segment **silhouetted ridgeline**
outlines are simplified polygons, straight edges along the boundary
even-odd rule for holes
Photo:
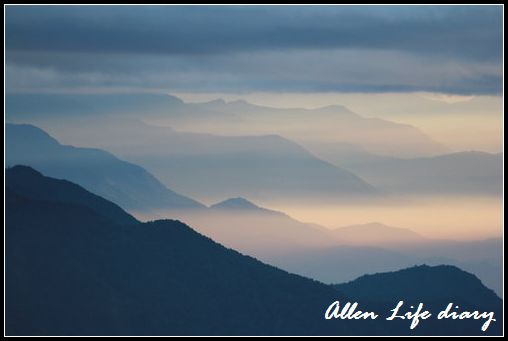
[[[446,265],[433,266],[421,265],[397,271],[369,275],[365,275],[351,282],[334,285],[339,291],[362,302],[369,302],[373,306],[378,306],[380,310],[388,311],[394,308],[394,302],[404,301],[404,307],[412,306],[417,307],[420,302],[424,302],[424,309],[431,311],[435,318],[440,311],[444,310],[449,303],[453,303],[453,307],[450,311],[459,314],[465,311],[474,312],[494,312],[495,322],[491,322],[489,328],[494,328],[491,332],[500,334],[502,330],[503,313],[502,306],[502,301],[492,290],[485,287],[477,277],[454,266]],[[461,323],[464,329],[463,334],[467,334],[473,326],[480,327],[488,319],[469,320],[465,323]],[[446,333],[443,328],[449,323],[456,323],[460,320],[445,320],[437,321],[434,326],[436,334],[440,332]]]
[[[485,287],[477,277],[454,266],[447,265],[433,266],[421,265],[397,271],[369,275],[365,275],[351,282],[334,285],[337,289],[360,300],[365,300],[379,302],[392,302],[398,299],[403,299],[414,301],[441,302],[447,300],[452,300],[472,306],[481,301],[486,306],[496,307],[501,304],[501,300],[492,290]],[[374,292],[372,286],[378,287]],[[420,289],[415,291],[415,286]]]
[[[218,334],[287,334],[354,333],[354,325],[326,323],[322,318],[323,308],[337,297],[344,298],[332,288],[311,280],[287,273],[226,248],[199,234],[180,222],[167,220],[135,225],[122,225],[100,214],[94,201],[103,199],[91,196],[80,206],[77,201],[61,202],[27,191],[17,192],[10,180],[29,173],[25,167],[14,167],[8,171],[7,183],[6,266],[6,319],[7,334],[14,335],[34,334],[50,335],[115,334],[129,335]],[[50,183],[33,170],[30,182],[34,187],[44,186],[40,182]],[[67,182],[53,182],[72,191],[79,187]]]
[[[42,130],[32,125],[19,124],[6,124],[6,164],[10,166],[22,164],[34,167],[49,176],[68,179],[116,203],[125,209],[138,210],[156,208],[173,209],[200,208],[205,207],[199,202],[174,192],[167,188],[143,168],[121,160],[109,153],[98,149],[88,148],[79,148],[71,146],[63,145]]]
[[[324,320],[326,306],[337,299],[344,303],[349,299],[332,287],[288,273],[226,248],[199,234],[180,221],[164,220],[147,223],[125,224],[106,211],[119,209],[112,204],[108,207],[102,199],[69,182],[49,179],[25,167],[15,167],[7,171],[6,184],[6,335],[224,335],[281,335],[302,334],[317,335],[410,334],[417,333],[440,334],[482,334],[477,323],[448,321],[439,325],[427,320],[415,331],[410,331],[407,322]],[[373,310],[378,303],[361,301],[362,308]],[[489,334],[499,332],[499,322],[488,330]],[[451,278],[440,276],[447,280],[462,281],[460,274]],[[419,281],[416,275],[414,289],[419,290]],[[22,178],[31,188],[18,184]],[[372,291],[380,290],[374,281]],[[475,300],[472,304],[481,305],[482,301]],[[445,305],[448,297],[440,297]]]
[[[136,219],[124,211],[115,204],[87,191],[81,187],[69,181],[50,178],[43,175],[30,167],[17,165],[6,170],[6,178],[7,188],[20,196],[30,198],[34,200],[47,201],[86,207],[93,210],[97,214],[109,219],[113,222],[119,224],[134,224],[139,223]]]

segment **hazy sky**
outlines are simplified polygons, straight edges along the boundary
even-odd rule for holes
[[[113,87],[178,91],[250,92],[255,91],[286,92],[405,92],[422,91],[461,94],[500,94],[502,90],[502,7],[496,6],[133,6],[7,6],[6,11],[7,91],[42,91],[68,89]]]

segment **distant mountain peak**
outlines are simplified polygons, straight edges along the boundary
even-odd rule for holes
[[[210,208],[227,209],[232,209],[253,210],[262,210],[264,209],[258,206],[246,199],[241,197],[237,197],[235,198],[230,198],[210,206]]]
[[[387,230],[394,231],[409,231],[414,232],[410,230],[405,228],[395,227],[384,224],[380,222],[377,222],[373,221],[375,222],[370,222],[363,224],[359,224],[340,227],[335,229],[337,231],[345,231],[349,230],[362,231],[369,231],[376,230],[389,231]]]
[[[214,105],[225,105],[226,103],[226,101],[225,100],[221,98],[216,98],[218,99],[211,100],[203,103],[201,104]]]
[[[335,230],[350,230],[348,229],[355,230],[380,230],[389,231],[387,230],[394,231],[411,231],[411,230],[407,228],[391,226],[377,221],[371,221],[373,222],[369,222],[362,224],[357,224],[339,227]]]
[[[5,129],[6,133],[11,132],[14,133],[9,135],[17,140],[13,141],[22,140],[29,138],[36,138],[39,144],[50,146],[55,146],[60,145],[58,141],[43,130],[33,125],[28,124],[7,123]]]

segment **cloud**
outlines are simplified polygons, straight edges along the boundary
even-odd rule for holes
[[[449,104],[452,104],[471,101],[476,96],[468,96],[454,95],[438,93],[423,93],[421,96],[426,99],[433,101],[441,102]]]
[[[350,92],[421,91],[463,94],[499,94],[502,90],[502,7],[496,6],[6,6],[7,85],[9,91],[43,87],[134,86],[159,87],[177,91],[332,91]],[[44,80],[44,73],[51,76]]]
[[[199,6],[54,6],[47,7],[13,6],[7,8],[7,49],[74,51],[80,52],[165,53],[175,54],[212,53],[224,53],[259,50],[320,48],[329,49],[343,48],[390,49],[429,54],[448,54],[462,58],[485,59],[500,59],[502,55],[502,7],[454,6],[447,7],[419,6],[398,7],[332,6],[290,6],[278,7],[256,6],[221,6],[217,7]]]

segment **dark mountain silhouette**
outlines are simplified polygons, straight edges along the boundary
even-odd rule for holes
[[[9,190],[23,197],[35,200],[78,205],[91,209],[98,215],[102,216],[118,224],[136,224],[138,221],[115,204],[96,195],[71,182],[64,180],[60,180],[44,176],[32,168],[18,165],[7,169],[5,175],[6,183]]]
[[[322,318],[324,307],[334,300],[343,296],[330,287],[305,278],[287,273],[226,248],[199,234],[179,221],[166,220],[134,225],[119,225],[90,209],[76,204],[27,198],[11,188],[9,176],[7,180],[6,254],[6,333],[10,335],[114,335],[247,334],[344,334],[355,333],[354,323],[346,325],[327,323]],[[33,171],[32,185],[45,179]],[[25,168],[15,167],[10,173],[26,172]]]
[[[125,209],[136,211],[154,208],[174,209],[191,208],[205,207],[196,201],[172,191],[167,188],[141,167],[121,160],[111,154],[98,149],[73,147],[61,144],[42,130],[34,126],[28,125],[6,124],[6,162],[8,166],[20,164],[31,166],[47,175],[72,181],[116,203]]]
[[[446,265],[433,266],[421,265],[397,271],[363,276],[351,282],[334,285],[339,290],[350,297],[354,297],[360,302],[370,302],[374,305],[388,309],[393,308],[400,300],[404,301],[406,307],[411,306],[415,307],[420,303],[424,303],[424,309],[431,311],[435,318],[438,313],[446,308],[449,303],[453,303],[453,312],[460,313],[466,311],[493,312],[496,321],[491,323],[489,327],[492,333],[502,334],[503,316],[502,301],[493,291],[485,287],[477,277],[454,266]],[[462,327],[469,330],[473,327],[480,328],[488,319],[473,320],[467,319],[462,323]],[[436,333],[448,323],[456,323],[457,320],[444,319],[436,321],[433,327]],[[464,329],[463,333],[468,334]]]
[[[470,305],[474,305],[481,302],[483,306],[499,307],[501,300],[493,291],[485,287],[477,277],[454,266],[446,265],[433,266],[421,265],[397,271],[369,275],[365,275],[351,282],[334,285],[340,291],[359,300],[366,300],[372,302],[393,302],[398,300],[435,302],[450,301]]]
[[[116,223],[90,208],[98,204],[81,205],[76,201],[68,202],[29,198],[11,187],[9,176],[6,180],[6,308],[6,335],[368,335],[417,334],[483,334],[475,324],[455,323],[437,324],[430,321],[415,332],[410,331],[406,323],[396,322],[388,324],[384,320],[368,321],[330,321],[323,318],[324,310],[333,300],[353,301],[334,288],[275,268],[226,248],[199,234],[181,222],[170,220],[124,225]],[[39,187],[38,180],[46,183],[48,191],[55,184],[61,192],[65,187],[59,182],[49,182],[35,172],[29,172],[23,167],[14,167],[10,172],[23,172],[25,176],[34,176],[30,182]],[[499,324],[489,330],[487,334],[500,333]],[[363,304],[372,310],[378,306],[376,302]],[[79,187],[72,187],[73,194],[66,197],[78,196]],[[90,196],[90,201],[100,200]]]

